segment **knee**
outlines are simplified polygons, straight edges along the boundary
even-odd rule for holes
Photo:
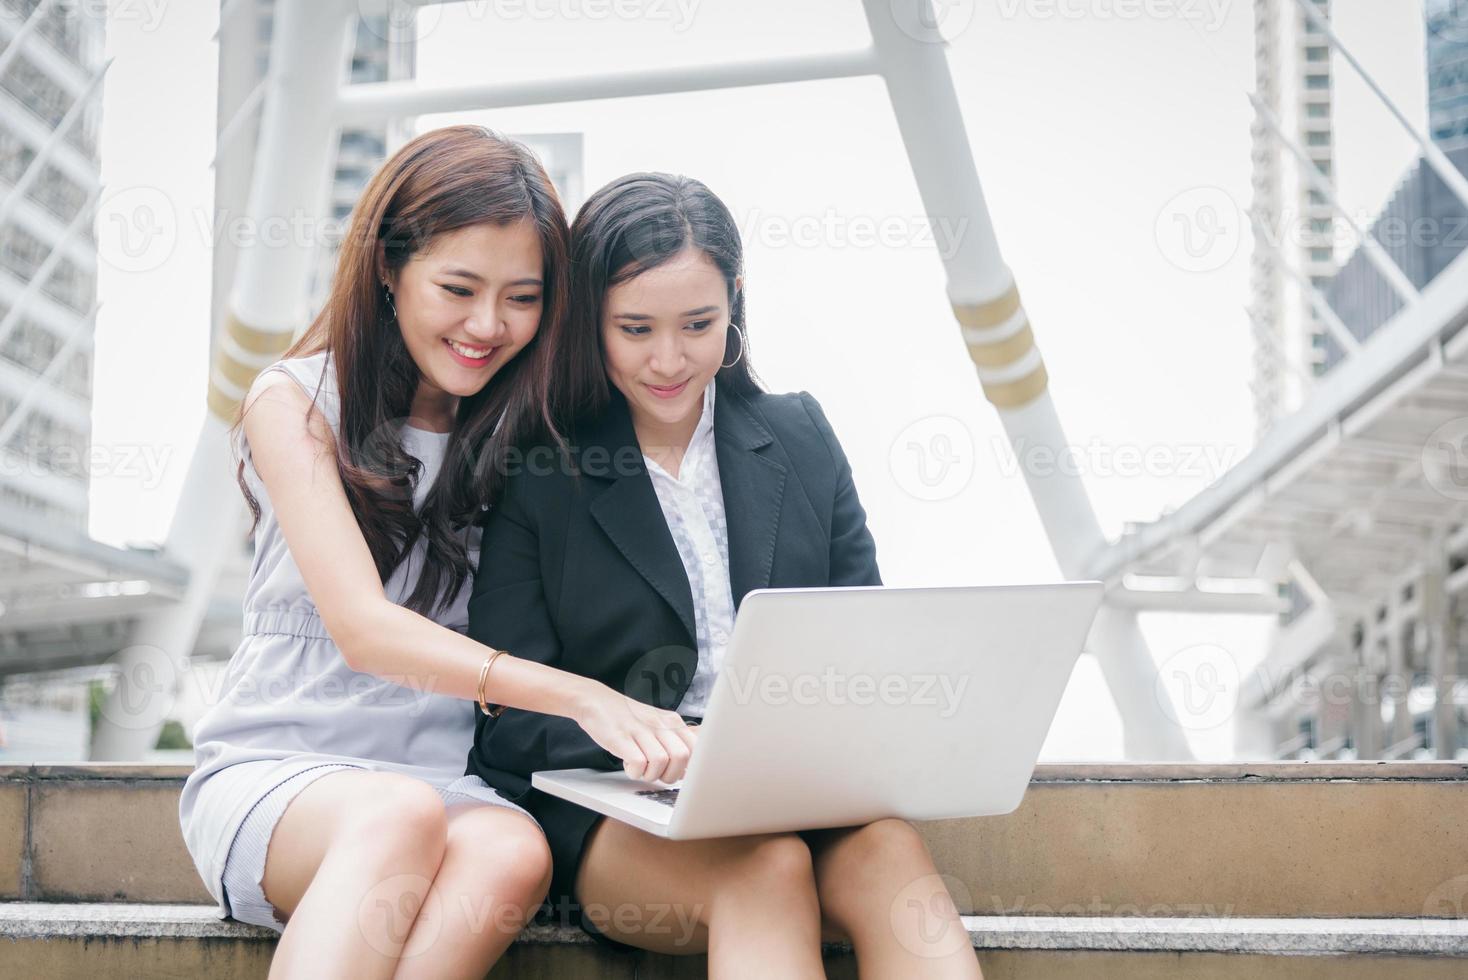
[[[885,818],[853,830],[850,841],[853,858],[865,864],[880,856],[889,862],[909,866],[915,862],[928,862],[930,858],[926,843],[915,827],[906,821],[895,818]]]
[[[405,860],[436,866],[443,858],[447,842],[447,820],[442,800],[431,786],[413,778],[385,773],[374,794],[359,801],[345,820],[343,836],[355,843],[365,845],[368,852],[380,855],[382,860],[397,863]]]
[[[898,876],[909,878],[932,872],[932,863],[925,841],[912,825],[900,819],[887,818],[850,830],[838,841],[826,850],[821,865],[821,885],[845,890],[857,885],[863,888]]]
[[[740,878],[763,890],[770,889],[776,894],[785,894],[802,889],[814,887],[814,872],[811,852],[802,839],[795,834],[780,834],[753,839],[738,861]]]
[[[525,834],[525,839],[514,846],[502,873],[506,882],[506,900],[532,911],[542,903],[547,896],[552,878],[552,856],[544,837],[537,832]]]
[[[493,883],[493,889],[504,903],[525,908],[538,906],[548,891],[552,873],[552,857],[545,837],[535,825],[523,818],[506,819],[502,811],[489,811],[491,819],[483,821],[457,820],[448,830],[448,849],[455,862],[466,862],[475,869],[474,875],[477,880]]]

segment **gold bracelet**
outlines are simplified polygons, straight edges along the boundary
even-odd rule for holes
[[[483,663],[479,671],[476,693],[477,700],[481,710],[488,715],[488,708],[485,702],[484,693],[484,685],[489,667],[494,655],[492,653]]]
[[[480,669],[477,687],[477,699],[480,710],[484,715],[497,718],[504,710],[503,706],[496,705],[492,709],[486,701],[484,688],[491,666],[497,658],[507,652],[503,650],[494,650],[486,659]]]

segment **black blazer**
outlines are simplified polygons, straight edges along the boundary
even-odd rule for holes
[[[607,410],[573,437],[573,456],[555,454],[543,447],[521,456],[501,501],[488,516],[469,611],[469,636],[513,654],[589,677],[647,703],[675,709],[690,682],[697,659],[692,595],[685,572],[644,463],[624,398],[614,390]],[[720,383],[716,392],[714,433],[729,536],[729,571],[735,610],[748,592],[757,588],[880,585],[874,544],[842,449],[816,400],[810,394],[741,396]],[[571,901],[584,836],[601,816],[530,788],[530,773],[541,770],[587,767],[613,771],[622,765],[569,719],[509,708],[496,720],[476,711],[476,733],[466,769],[533,813],[547,833],[556,867],[550,900]]]

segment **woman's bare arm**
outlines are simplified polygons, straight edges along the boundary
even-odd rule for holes
[[[293,380],[277,371],[261,377],[246,402],[244,428],[256,470],[264,484],[289,549],[327,629],[350,667],[410,686],[467,699],[475,698],[479,670],[488,651],[483,645],[387,599],[371,555],[351,508],[337,470],[330,428],[319,411],[308,413],[310,398]],[[591,680],[539,664],[501,656],[491,670],[485,693],[492,702],[564,717],[579,717],[606,693],[615,693]]]
[[[387,599],[337,471],[332,432],[320,412],[310,412],[310,398],[291,378],[272,371],[258,380],[245,402],[244,430],[257,472],[266,489],[285,540],[326,627],[350,667],[407,686],[467,699],[475,699],[479,672],[489,648]],[[686,766],[695,736],[676,713],[644,705],[590,679],[537,663],[503,655],[496,659],[485,687],[490,702],[574,719],[599,745],[623,760],[627,770],[644,778],[677,777]],[[649,760],[645,745],[666,746],[668,755]]]

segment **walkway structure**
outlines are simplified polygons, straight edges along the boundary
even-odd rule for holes
[[[1010,438],[1062,450],[1067,441],[1048,392],[1048,378],[1017,289],[995,239],[946,60],[945,49],[929,0],[864,0],[872,44],[863,50],[685,69],[634,72],[509,84],[432,87],[403,82],[339,86],[353,17],[368,12],[356,0],[279,0],[268,75],[262,92],[240,110],[262,112],[249,211],[254,216],[323,212],[334,135],[340,126],[446,111],[523,106],[873,75],[883,77],[928,216],[962,216],[968,229],[958,248],[944,258],[950,299],[986,396],[997,408]],[[132,677],[167,675],[183,668],[219,565],[221,544],[215,503],[233,491],[224,433],[256,372],[278,356],[307,321],[306,297],[312,256],[304,246],[241,251],[230,307],[232,314],[217,342],[208,398],[211,413],[197,447],[165,552],[190,570],[182,601],[140,621],[105,717],[126,719],[99,727],[93,747],[96,759],[133,759],[156,733],[122,706],[146,702],[132,686]],[[1189,756],[1186,741],[1157,690],[1155,667],[1135,621],[1146,595],[1103,607],[1090,640],[1124,722],[1128,756],[1177,760]],[[1074,579],[1086,576],[1088,559],[1107,545],[1078,475],[1058,474],[1026,478],[1063,574]]]
[[[1315,44],[1328,45],[1415,140],[1422,158],[1398,197],[1414,208],[1403,222],[1394,206],[1373,229],[1362,228],[1338,202],[1318,155],[1285,129],[1267,101],[1255,96],[1256,126],[1288,149],[1312,190],[1360,240],[1360,250],[1328,290],[1297,270],[1298,286],[1328,330],[1321,373],[1299,411],[1280,420],[1247,458],[1183,507],[1095,555],[1088,573],[1111,582],[1142,576],[1181,582],[1205,576],[1253,576],[1277,583],[1285,602],[1267,657],[1243,682],[1238,707],[1241,755],[1289,758],[1452,758],[1467,755],[1461,598],[1468,589],[1468,506],[1468,286],[1463,234],[1468,214],[1468,180],[1437,144],[1413,124],[1339,38],[1315,0],[1291,0]],[[1429,21],[1429,31],[1448,30],[1462,43],[1461,13],[1446,13],[1451,23]],[[1414,255],[1403,241],[1429,234],[1434,255]],[[1252,216],[1258,223],[1268,217],[1268,200]]]
[[[950,299],[985,396],[995,407],[1010,439],[1062,451],[1067,444],[1032,328],[996,241],[929,0],[864,0],[872,44],[856,51],[700,67],[509,83],[435,87],[406,83],[340,84],[355,16],[400,11],[347,0],[278,0],[267,78],[238,112],[260,115],[248,211],[254,217],[326,211],[335,134],[342,127],[448,111],[548,104],[874,75],[883,78],[924,206],[930,217],[963,215],[969,231],[944,261]],[[1128,758],[1187,759],[1187,740],[1135,620],[1140,611],[1271,612],[1287,607],[1291,595],[1261,594],[1257,583],[1291,579],[1301,594],[1333,573],[1373,567],[1377,541],[1356,545],[1349,559],[1319,550],[1340,528],[1308,538],[1305,523],[1263,518],[1224,541],[1222,535],[1322,450],[1303,451],[1318,444],[1328,453],[1370,421],[1358,411],[1375,392],[1400,401],[1407,379],[1450,378],[1452,320],[1468,298],[1468,271],[1456,266],[1411,301],[1399,320],[1372,337],[1370,356],[1354,357],[1326,379],[1298,415],[1284,420],[1246,461],[1179,511],[1112,544],[1104,539],[1078,475],[1026,473],[1028,486],[1062,572],[1067,578],[1100,578],[1109,590],[1089,640],[1123,720]],[[224,433],[254,375],[279,355],[308,320],[307,296],[314,255],[303,245],[240,252],[226,321],[215,340],[206,422],[163,555],[185,573],[176,601],[141,614],[126,650],[116,656],[120,677],[92,746],[96,759],[135,759],[151,745],[160,722],[144,687],[183,669],[195,641],[223,556],[216,501],[236,496]],[[1369,454],[1375,475],[1384,456],[1402,462],[1402,445],[1378,436],[1341,452]],[[1362,484],[1371,506],[1397,506],[1414,491]],[[1298,637],[1334,616],[1318,601],[1313,616],[1297,616],[1284,631]],[[1333,472],[1322,474],[1326,491],[1353,492]],[[1373,525],[1379,538],[1395,530],[1385,521]],[[221,127],[226,136],[242,128],[236,118]],[[1339,51],[1339,40],[1324,23],[1320,30]],[[1389,546],[1404,548],[1400,533]]]

